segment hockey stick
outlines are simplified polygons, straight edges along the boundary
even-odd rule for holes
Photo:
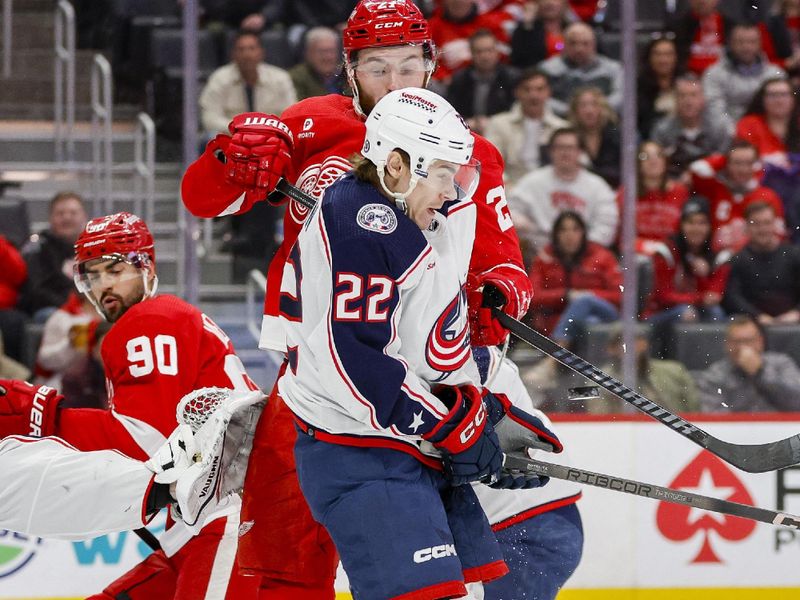
[[[678,433],[743,471],[754,473],[773,471],[800,463],[800,434],[775,442],[755,445],[735,444],[721,440],[627,387],[622,383],[540,333],[496,308],[504,299],[499,302],[492,288],[488,288],[484,296],[492,305],[493,315],[518,338],[543,352],[567,367],[590,380],[654,419],[669,426]]]
[[[133,532],[149,547],[154,551],[161,550],[161,546],[159,541],[157,537],[151,532],[147,528],[141,527],[143,528],[134,529]]]
[[[743,504],[627,479],[586,470],[539,461],[516,453],[509,453],[504,456],[504,467],[510,470],[536,474],[593,486],[676,504],[681,504],[701,509],[776,525],[800,529],[800,516],[793,515],[755,507]]]
[[[485,301],[492,307],[493,315],[518,338],[543,352],[653,418],[669,426],[680,434],[740,469],[749,472],[765,472],[780,469],[800,463],[800,434],[776,442],[757,445],[732,444],[714,437],[703,430],[651,401],[540,333],[504,313],[498,308],[505,301],[494,288],[490,287],[485,291]],[[311,210],[317,204],[315,199],[282,178],[276,186],[276,192],[285,194]]]

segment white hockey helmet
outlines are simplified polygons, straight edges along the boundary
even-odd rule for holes
[[[479,174],[479,163],[472,158],[474,138],[464,119],[445,99],[430,90],[419,88],[404,88],[389,93],[376,104],[366,120],[366,134],[361,154],[376,165],[379,178],[384,191],[394,198],[399,208],[406,212],[405,200],[420,179],[427,177],[429,168],[434,161],[444,161],[462,166],[455,178],[457,200],[471,196],[477,186]],[[402,193],[389,191],[384,182],[385,167],[388,155],[395,149],[400,149],[409,154],[411,178],[408,190]]]

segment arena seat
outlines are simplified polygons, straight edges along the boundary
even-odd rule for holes
[[[21,249],[30,236],[30,223],[26,204],[21,200],[9,199],[0,199],[0,233],[8,239],[17,249]]]
[[[705,368],[715,361],[724,357],[725,349],[724,343],[726,326],[724,323],[688,323],[676,325],[674,329],[675,359],[681,362],[690,370],[700,370]]]

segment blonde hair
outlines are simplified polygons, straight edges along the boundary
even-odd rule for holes
[[[615,112],[611,109],[606,96],[601,89],[595,86],[582,86],[575,90],[570,99],[569,108],[567,117],[569,122],[578,130],[584,130],[579,121],[577,113],[577,106],[580,99],[584,94],[592,94],[599,103],[601,107],[601,129],[610,123],[616,123],[617,120]]]

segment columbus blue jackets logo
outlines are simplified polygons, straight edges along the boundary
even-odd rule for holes
[[[426,360],[433,369],[442,372],[442,376],[437,379],[445,379],[450,373],[459,369],[466,363],[470,356],[468,322],[466,318],[466,297],[463,288],[458,295],[450,302],[435,322],[429,334],[426,346]]]
[[[368,204],[361,208],[358,213],[356,219],[359,226],[368,230],[384,234],[388,234],[394,231],[397,226],[397,220],[395,215],[391,208],[381,204]]]

